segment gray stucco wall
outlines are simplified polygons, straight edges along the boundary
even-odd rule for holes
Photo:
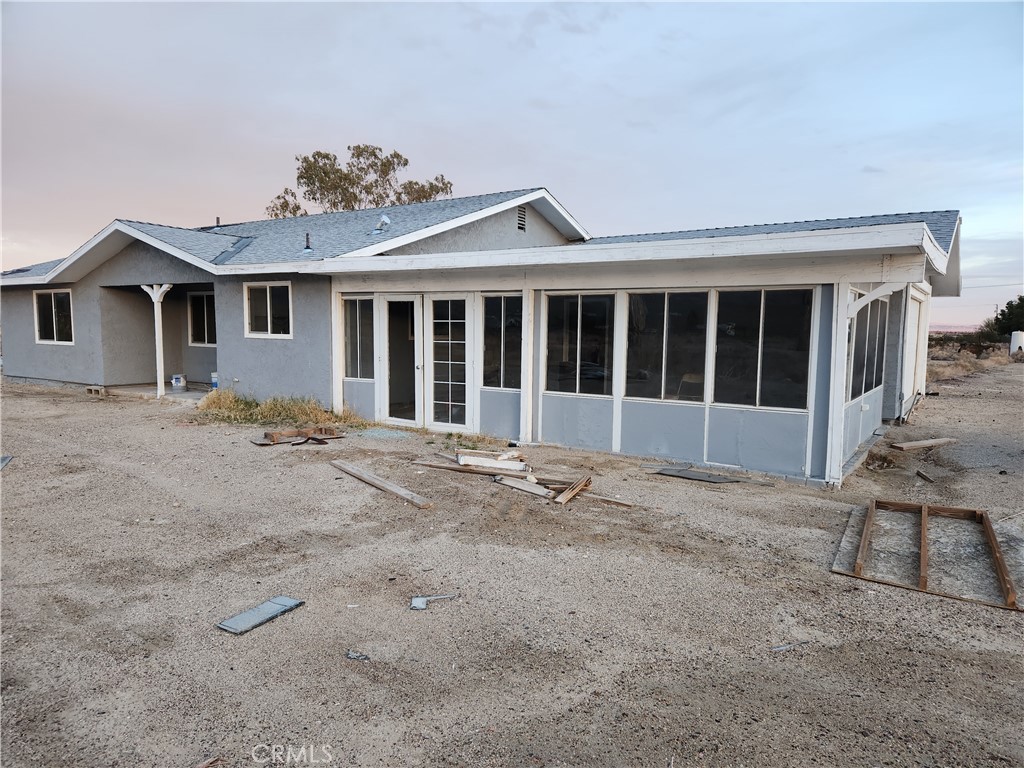
[[[0,296],[0,323],[3,329],[3,374],[14,377],[88,384],[101,384],[103,363],[100,345],[101,338],[97,330],[100,326],[100,311],[97,288],[93,285],[47,285],[46,289],[71,288],[73,345],[38,344],[35,338],[35,310],[32,287],[4,287]]]
[[[482,434],[510,439],[519,439],[520,432],[521,393],[517,390],[480,389],[480,430]]]
[[[704,420],[705,408],[703,404],[686,404],[675,402],[624,400],[622,406],[621,451],[626,454],[660,456],[689,461],[704,462]]]
[[[218,279],[216,294],[217,311],[218,365],[221,387],[233,387],[241,394],[263,399],[273,396],[311,396],[327,407],[332,402],[331,283],[330,277],[291,275],[264,275],[257,278],[223,277]],[[246,338],[243,296],[243,282],[269,282],[281,280],[291,281],[292,290],[292,338]]]
[[[752,470],[758,470],[796,476],[804,476],[808,413],[718,407],[712,406],[709,410],[708,441],[708,462],[737,466]]]
[[[555,245],[564,245],[569,241],[531,206],[526,205],[527,223],[525,232],[519,230],[517,224],[517,211],[515,207],[463,226],[389,251],[396,255],[455,252]]]
[[[375,410],[375,381],[345,378],[343,382],[343,400],[345,406],[361,417],[370,420],[376,419]]]
[[[611,397],[586,397],[559,395],[544,393],[542,407],[542,442],[574,447],[583,447],[597,450],[612,451],[612,433],[613,403]]]
[[[154,312],[152,299],[140,288],[129,289],[99,288],[99,303],[101,311],[101,332],[103,341],[103,385],[137,384],[155,382],[156,374]],[[167,349],[177,346],[178,329],[166,312],[163,319],[165,343],[165,372],[167,376],[179,372],[166,367]]]

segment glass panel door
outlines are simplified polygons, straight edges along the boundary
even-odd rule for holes
[[[466,299],[430,299],[432,338],[431,365],[432,376],[430,384],[431,400],[428,411],[434,424],[467,426],[467,330]]]

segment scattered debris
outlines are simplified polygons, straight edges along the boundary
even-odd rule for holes
[[[536,482],[532,482],[526,479],[498,475],[493,477],[494,482],[510,487],[550,499],[555,499],[558,494],[554,491]]]
[[[569,501],[582,491],[590,487],[592,480],[591,476],[584,476],[578,480],[556,497],[554,498],[554,502],[558,504],[564,504]]]
[[[225,759],[219,756],[203,761],[195,765],[194,768],[218,768],[229,765]]]
[[[223,621],[216,625],[219,628],[234,634],[240,635],[304,604],[304,600],[297,600],[283,595],[272,598],[257,606]]]
[[[918,469],[915,474],[920,477],[924,480],[930,483],[934,483],[936,481],[922,470]]]
[[[941,505],[879,500],[869,500],[862,524],[856,511],[852,514],[832,571],[877,583],[925,592],[930,594],[1016,610],[1024,610],[1017,603],[1016,591],[988,513],[982,510],[958,508]],[[940,591],[929,585],[929,522],[931,518],[947,518],[981,523],[985,544],[979,544],[989,555],[972,558],[968,557],[969,551],[953,553],[954,561],[949,565],[972,565],[986,561],[994,571],[1003,598],[1003,602]],[[869,569],[875,531],[893,527],[891,522],[876,524],[877,512],[893,512],[908,513],[919,516],[919,534],[914,536],[918,541],[916,585],[895,580],[909,577],[906,568],[895,577],[889,572],[883,572],[884,578],[868,575],[867,570],[877,571],[908,559],[890,545],[875,556],[875,568]],[[942,564],[935,572],[948,577],[949,566]],[[976,581],[968,581],[966,591],[977,590]],[[984,575],[979,579],[986,584],[991,579],[991,575]],[[944,556],[950,555],[947,546],[940,550]],[[858,540],[855,558],[853,552],[853,542]]]
[[[812,641],[804,640],[781,645],[775,646],[770,649],[773,652],[785,652],[801,646],[809,644]]]
[[[928,448],[955,443],[957,439],[951,438],[934,438],[932,439],[906,442],[902,443],[894,443],[891,447],[897,450],[906,451]]]
[[[926,391],[925,394],[927,396],[939,396],[941,392],[937,391]]]
[[[741,476],[732,476],[696,470],[692,469],[692,464],[642,464],[641,468],[653,468],[657,470],[650,474],[658,474],[680,478],[719,484],[728,483],[745,483],[771,487],[775,487],[775,483]]]
[[[103,386],[86,386],[86,394],[99,397],[105,397],[107,393],[106,392],[106,388]]]
[[[433,502],[406,489],[347,462],[337,460],[330,462],[332,466],[364,482],[380,489],[391,493],[411,503],[420,509],[428,509],[433,507]]]
[[[426,610],[429,602],[442,599],[453,599],[458,596],[454,594],[447,594],[443,595],[417,596],[411,597],[411,603],[410,608],[413,610]]]
[[[456,462],[463,466],[472,466],[503,470],[510,470],[524,472],[530,472],[530,467],[519,458],[523,455],[518,451],[512,451],[504,453],[496,453],[480,451],[471,451],[460,449],[456,451]]]
[[[282,444],[301,445],[307,442],[324,445],[329,440],[339,439],[345,437],[345,433],[338,431],[336,427],[328,426],[320,426],[307,428],[272,431],[265,432],[263,441],[249,440],[253,444],[261,447]]]
[[[347,650],[346,654],[346,658],[350,660],[359,661],[364,661],[362,662],[370,661],[370,657],[368,655],[351,650]]]
[[[14,457],[10,455],[4,455],[0,457],[0,469],[3,469]]]

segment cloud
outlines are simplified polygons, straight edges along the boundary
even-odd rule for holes
[[[872,174],[882,174],[887,173],[885,169],[874,165],[866,164],[861,169],[861,173]]]

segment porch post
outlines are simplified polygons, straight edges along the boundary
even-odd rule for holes
[[[162,301],[167,292],[172,288],[173,284],[154,284],[153,286],[141,285],[142,289],[151,297],[154,307],[156,360],[157,386],[157,399],[161,398],[165,394],[164,369],[164,353],[162,319]]]

